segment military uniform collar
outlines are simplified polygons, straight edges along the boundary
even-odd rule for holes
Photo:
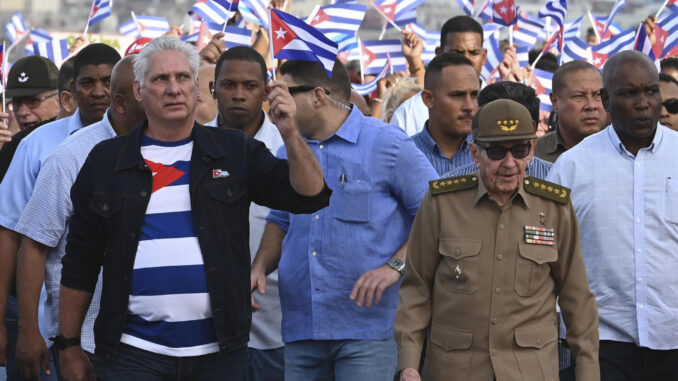
[[[489,194],[484,184],[484,181],[479,171],[477,173],[478,181],[478,185],[476,189],[476,194],[474,200],[474,207],[485,195],[489,200]],[[514,199],[518,198],[522,200],[526,208],[530,207],[527,194],[523,187],[523,183],[521,180],[518,190],[509,200],[507,206],[513,203]]]
[[[560,135],[560,128],[557,128],[553,131],[548,133],[543,137],[546,138],[546,153],[552,154],[557,152],[559,145],[564,149],[562,150],[568,150],[564,143]]]

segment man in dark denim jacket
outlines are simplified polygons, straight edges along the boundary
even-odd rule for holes
[[[95,327],[96,354],[105,362],[102,379],[148,380],[150,376],[201,379],[243,379],[246,362],[245,352],[251,322],[249,275],[248,210],[251,201],[276,209],[285,209],[295,213],[309,213],[328,205],[331,192],[324,182],[321,167],[299,133],[295,121],[295,104],[284,83],[272,82],[268,88],[272,119],[279,129],[290,155],[287,161],[275,159],[263,144],[235,130],[211,129],[194,122],[197,87],[197,54],[191,46],[172,38],[158,38],[144,48],[135,61],[135,95],[144,105],[149,120],[128,135],[103,142],[94,148],[84,165],[71,191],[74,210],[63,267],[60,312],[60,336],[62,375],[68,379],[91,379],[90,367],[77,344],[81,323],[102,265],[104,270],[101,308]],[[134,312],[140,307],[132,303],[138,282],[154,287],[139,275],[137,262],[152,250],[144,249],[151,206],[158,198],[159,174],[168,168],[179,170],[172,164],[158,164],[148,159],[146,148],[151,140],[154,150],[163,150],[184,142],[193,146],[185,160],[187,190],[183,192],[190,219],[189,228],[204,269],[197,272],[206,286],[203,320],[209,320],[212,341],[187,349],[170,345],[178,336],[187,337],[204,333],[187,330],[170,331],[165,327],[176,326],[178,317],[169,313],[156,319]],[[193,303],[183,303],[180,295],[160,295],[172,297],[169,308],[183,316],[189,313]],[[150,336],[135,335],[129,326],[141,318],[152,328]],[[154,255],[153,269],[162,269],[163,262],[175,257],[163,251]],[[186,283],[182,276],[156,278],[172,286]],[[171,229],[183,221],[171,220],[172,213],[167,213],[169,221],[162,222]],[[196,256],[195,251],[186,250],[185,256]],[[175,205],[163,200],[165,208]]]

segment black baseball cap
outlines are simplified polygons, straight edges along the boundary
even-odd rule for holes
[[[33,96],[49,90],[56,90],[58,87],[58,68],[53,62],[46,58],[41,56],[27,56],[20,59],[13,64],[8,74],[5,96],[10,98],[15,97]]]

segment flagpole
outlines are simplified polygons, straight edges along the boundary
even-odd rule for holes
[[[93,0],[89,15],[88,14],[86,26],[83,33],[83,37],[86,37],[87,35],[89,24],[92,14],[92,13],[94,9],[94,5],[96,0]]]
[[[587,13],[591,24],[595,33],[598,43],[602,42],[602,40],[596,26],[596,24],[590,11],[591,10],[587,10]]]
[[[222,33],[225,33],[225,30],[227,26],[228,21],[233,17],[231,16],[233,11],[232,12],[233,5],[236,1],[237,0],[232,0],[232,2],[230,3],[227,15],[228,19],[224,22],[222,29]]]
[[[508,27],[509,43],[510,46],[513,46],[513,25],[509,25]]]
[[[136,27],[140,37],[143,37],[142,32],[142,31],[139,24],[134,11],[130,11],[131,15]]]
[[[387,25],[387,23],[384,23],[383,28],[382,26],[382,30],[378,39],[378,40],[382,41],[385,34]]]
[[[310,25],[319,10],[320,6],[321,5],[317,4],[315,6],[309,15],[306,20],[306,23]]]
[[[2,96],[2,112],[5,113],[6,111],[6,105],[5,107],[6,99],[6,94],[5,96],[6,90],[6,69],[7,53],[5,50],[5,40],[3,40],[2,45],[2,49],[3,53],[2,58],[2,83],[3,87]]]
[[[658,18],[660,14],[668,4],[668,2],[671,0],[665,0],[661,7],[659,9],[657,13],[656,12],[656,17]]]
[[[360,72],[361,80],[361,84],[364,84],[364,79],[365,81],[364,74],[364,68],[363,55],[362,46],[361,42],[360,37],[357,37],[357,41],[359,53]]]
[[[275,61],[274,50],[273,45],[274,45],[273,41],[272,28],[272,23],[271,10],[270,8],[268,9],[269,23],[268,31],[269,35],[269,44],[271,57],[271,61],[274,62]],[[273,74],[273,79],[275,82],[276,78],[276,69],[278,68],[273,67],[272,76]]]
[[[396,29],[400,32],[402,32],[402,30],[394,21],[390,20],[387,16],[382,13],[382,11],[371,2],[370,1],[370,5],[379,12],[379,14],[383,16],[387,21],[389,23]]]
[[[387,53],[387,62],[390,70],[390,74],[393,75],[393,65],[392,65],[390,53]]]

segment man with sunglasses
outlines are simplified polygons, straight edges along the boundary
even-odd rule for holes
[[[667,74],[659,73],[660,87],[660,91],[662,99],[662,111],[660,115],[659,123],[674,130],[678,130],[678,80]]]
[[[572,201],[581,225],[581,242],[591,288],[596,296],[600,315],[600,364],[602,380],[677,380],[678,375],[678,278],[675,274],[678,264],[678,181],[677,154],[678,133],[658,123],[662,107],[659,76],[653,61],[646,55],[636,51],[624,51],[613,56],[604,64],[602,102],[610,115],[611,125],[586,139],[559,157],[548,176],[549,180],[563,183],[572,188]]]
[[[597,311],[594,297],[589,289],[580,246],[577,219],[569,199],[571,190],[524,174],[532,154],[532,144],[536,136],[530,113],[524,106],[511,100],[501,99],[484,105],[473,119],[473,141],[470,148],[479,169],[478,173],[432,181],[416,217],[409,239],[407,264],[394,327],[398,343],[400,380],[420,380],[421,354],[426,334],[430,328],[430,337],[423,369],[424,379],[447,380],[452,375],[459,380],[549,380],[558,378],[556,297],[568,328],[568,342],[577,360],[577,380],[595,380],[599,378],[598,357]]]

